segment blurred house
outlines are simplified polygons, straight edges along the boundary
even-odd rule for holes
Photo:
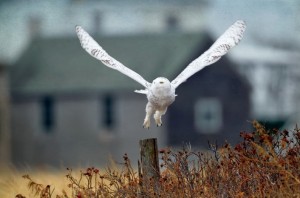
[[[240,141],[239,134],[242,131],[247,131],[251,126],[251,103],[250,98],[252,90],[248,81],[239,74],[236,69],[237,66],[225,56],[213,65],[205,68],[191,77],[188,81],[180,86],[177,91],[178,96],[175,102],[169,110],[168,123],[168,142],[172,145],[181,145],[187,142],[194,146],[206,147],[209,143],[218,143],[222,145],[226,139],[230,143],[236,143]],[[212,40],[206,39],[200,46],[194,50],[194,56],[189,59],[188,63],[211,46]]]
[[[231,54],[233,59],[237,62],[238,67],[236,67],[241,75],[248,79],[253,88],[251,99],[253,108],[252,111],[252,117],[260,121],[268,128],[286,128],[293,129],[298,122],[299,124],[299,116],[297,116],[300,112],[299,100],[300,98],[299,86],[300,74],[299,65],[300,57],[299,50],[295,47],[286,48],[281,46],[272,46],[268,45],[261,46],[245,45],[240,47],[240,50],[235,51]]]
[[[203,145],[207,139],[223,141],[223,137],[234,141],[240,129],[246,130],[245,119],[257,119],[277,128],[285,123],[293,127],[300,119],[299,92],[298,86],[300,77],[299,62],[299,2],[295,0],[289,2],[275,1],[262,4],[259,0],[234,2],[198,0],[146,1],[119,0],[115,1],[71,0],[64,1],[58,0],[48,1],[27,0],[23,1],[7,1],[0,3],[0,62],[6,65],[13,65],[12,72],[13,103],[12,138],[13,158],[16,163],[44,164],[49,162],[54,165],[81,163],[105,162],[109,153],[118,160],[125,151],[132,157],[137,157],[138,138],[158,137],[161,145],[169,144],[178,145],[185,141]],[[242,43],[214,65],[205,69],[180,86],[177,91],[178,97],[164,118],[164,128],[152,127],[148,133],[142,129],[137,132],[143,121],[146,98],[131,91],[142,88],[130,79],[105,67],[85,53],[80,47],[76,38],[68,38],[74,35],[74,25],[81,25],[93,35],[103,35],[96,38],[113,56],[144,76],[149,81],[160,75],[172,79],[194,58],[206,50],[211,42],[210,37],[216,38],[231,24],[238,19],[245,19],[248,27]],[[8,148],[9,133],[6,139],[0,139],[1,148]],[[210,30],[209,36],[198,31],[203,29]],[[251,92],[248,84],[245,79],[251,84]]]
[[[124,153],[128,153],[132,160],[136,160],[138,156],[138,141],[143,138],[157,137],[160,146],[171,145],[177,145],[183,141],[192,142],[194,146],[205,146],[201,140],[212,137],[217,139],[236,137],[244,127],[249,115],[249,87],[231,67],[232,63],[228,59],[224,58],[215,65],[204,70],[190,79],[179,88],[177,92],[179,96],[163,119],[164,125],[158,128],[153,124],[149,132],[141,127],[145,114],[146,99],[144,95],[135,94],[133,90],[142,88],[139,84],[116,71],[111,70],[95,59],[89,56],[80,46],[78,39],[74,38],[38,38],[33,41],[11,70],[12,108],[12,125],[13,160],[15,164],[30,164],[35,165],[48,164],[56,166],[62,165],[67,166],[71,165],[104,164],[110,154],[115,159],[120,159]],[[149,81],[159,76],[164,76],[170,79],[175,77],[186,67],[189,62],[206,50],[213,42],[209,35],[205,33],[191,33],[187,34],[176,32],[166,34],[143,34],[132,36],[95,36],[96,40],[100,42],[104,49],[118,60],[143,76]]]
[[[298,20],[300,15],[300,1],[295,0],[287,1],[270,1],[262,4],[260,0],[244,1],[228,1],[218,0],[212,2],[209,13],[210,17],[206,17],[211,21],[210,26],[213,32],[220,34],[224,25],[239,18],[245,20],[247,24],[247,29],[241,44],[237,50],[233,50],[229,55],[230,59],[237,63],[237,69],[241,75],[248,80],[252,87],[251,100],[251,117],[260,121],[269,128],[278,127],[286,127],[284,123],[290,123],[295,128],[295,124],[300,122],[300,110],[299,101],[300,91],[299,87],[300,71],[300,21]]]

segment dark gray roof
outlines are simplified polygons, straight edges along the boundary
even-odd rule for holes
[[[130,89],[132,90],[144,88],[141,85],[124,75],[103,65],[103,64],[86,53],[81,47],[77,38],[41,38],[33,40],[22,56],[11,69],[11,86],[13,93],[22,94],[48,94],[72,92],[84,92],[107,91]],[[167,34],[136,35],[128,36],[95,36],[95,40],[112,56],[141,75],[150,82],[155,78],[159,76],[163,76],[173,80],[185,66],[187,62],[196,50],[200,48],[208,37],[201,33],[186,34],[178,33],[171,33]]]

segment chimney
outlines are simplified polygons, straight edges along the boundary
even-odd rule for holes
[[[93,20],[94,24],[93,25],[94,29],[94,33],[95,35],[99,35],[101,32],[101,21],[102,23],[101,18],[102,16],[101,11],[97,10],[95,12],[94,10]]]
[[[40,17],[36,16],[30,16],[29,19],[28,24],[28,28],[29,34],[31,38],[32,39],[36,37],[39,37],[41,33],[41,21]]]
[[[178,17],[175,14],[171,13],[172,14],[168,14],[166,17],[166,31],[171,32],[179,31],[180,30]]]

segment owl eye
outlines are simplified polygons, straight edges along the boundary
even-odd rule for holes
[[[160,84],[163,84],[165,82],[161,81],[160,80]]]

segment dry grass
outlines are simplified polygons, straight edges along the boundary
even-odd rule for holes
[[[300,197],[300,130],[297,128],[291,133],[287,131],[267,130],[257,122],[253,121],[253,125],[255,130],[249,133],[243,132],[241,134],[243,141],[236,145],[225,144],[218,149],[218,145],[210,145],[209,150],[210,153],[196,152],[187,147],[179,151],[174,151],[168,148],[160,150],[159,155],[161,159],[161,173],[159,181],[155,182],[153,178],[146,182],[144,177],[139,177],[138,173],[133,169],[127,156],[124,156],[124,164],[118,169],[113,169],[107,168],[105,172],[101,172],[97,169],[92,167],[88,168],[84,171],[74,171],[70,170],[66,172],[67,176],[62,176],[60,180],[53,174],[39,176],[34,174],[24,176],[28,185],[14,183],[14,178],[18,175],[9,176],[2,182],[7,189],[12,189],[11,193],[15,195],[19,193],[26,197],[32,197],[32,196],[49,198],[50,197],[74,197],[78,198],[89,197],[184,197]],[[34,193],[26,194],[26,186]],[[53,181],[59,181],[60,183],[50,183]]]
[[[0,197],[3,198],[10,198],[15,196],[20,193],[27,198],[34,197],[34,193],[29,189],[27,185],[27,181],[22,177],[23,175],[28,174],[33,178],[34,178],[37,183],[46,184],[55,187],[55,192],[62,192],[60,191],[65,190],[69,191],[70,189],[66,188],[67,179],[65,177],[66,174],[65,171],[51,171],[43,170],[19,171],[13,168],[2,168],[0,171]]]

